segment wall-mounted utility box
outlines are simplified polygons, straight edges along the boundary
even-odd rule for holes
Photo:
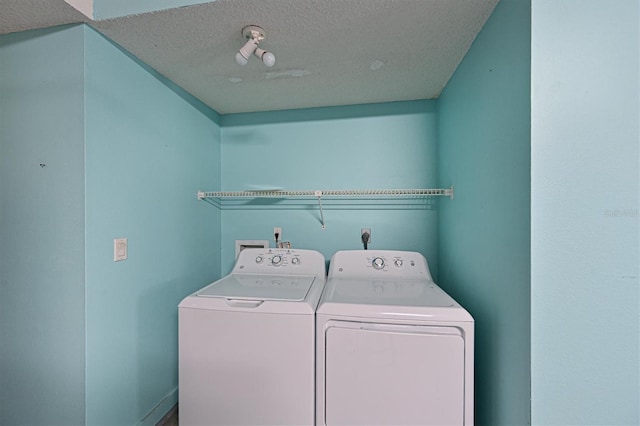
[[[239,254],[243,249],[248,248],[269,248],[269,240],[236,240],[235,243],[236,243],[235,256],[237,258]]]

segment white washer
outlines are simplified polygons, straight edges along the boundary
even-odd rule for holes
[[[471,315],[433,282],[426,260],[420,253],[399,251],[337,251],[331,259],[327,283],[316,314],[317,362],[316,425],[472,425],[474,420],[474,321]]]
[[[317,251],[295,249],[245,249],[240,254],[235,266],[230,274],[185,298],[179,305],[179,405],[181,425],[313,425],[315,398],[315,313],[326,279],[325,257]]]

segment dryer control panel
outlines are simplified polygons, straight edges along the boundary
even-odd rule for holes
[[[427,262],[423,255],[417,252],[382,250],[355,250],[351,251],[339,251],[334,254],[331,260],[328,278],[354,278],[363,279],[384,277],[410,280],[415,279],[422,280],[431,278]]]
[[[325,265],[324,256],[317,251],[300,249],[258,248],[247,248],[240,252],[232,273],[244,273],[269,274],[286,275],[290,274],[297,275],[314,275],[324,277],[326,272]]]

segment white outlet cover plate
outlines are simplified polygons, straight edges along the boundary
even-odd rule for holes
[[[118,238],[114,240],[114,262],[126,260],[128,256],[128,238]]]

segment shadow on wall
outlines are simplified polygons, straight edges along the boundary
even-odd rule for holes
[[[396,115],[407,115],[416,113],[414,102],[399,101],[364,105],[354,105],[288,110],[222,115],[220,119],[220,124],[225,127],[283,123],[289,123],[330,120],[346,120],[358,118],[386,117]],[[426,109],[421,113],[436,113],[435,103],[425,100]]]
[[[139,386],[138,393],[137,410],[145,416],[141,424],[154,424],[177,404],[178,378],[178,304],[186,296],[181,289],[180,282],[174,278],[157,284],[141,294],[137,304],[137,362],[138,380]],[[164,340],[159,337],[166,334],[168,328],[172,331],[170,340]],[[167,389],[171,389],[168,394],[162,394]],[[157,334],[152,330],[158,330]]]

